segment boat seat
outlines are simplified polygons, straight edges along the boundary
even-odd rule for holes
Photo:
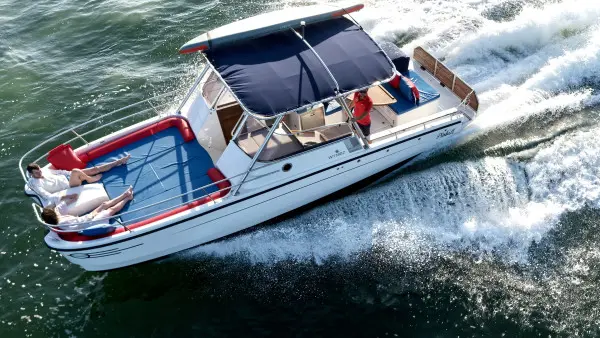
[[[255,141],[250,135],[251,134],[246,134],[238,137],[237,141],[237,145],[248,155],[252,157],[255,155],[259,148],[259,146]]]
[[[297,138],[287,135],[280,135],[283,133],[288,133],[290,132],[280,128],[274,133],[259,157],[259,161],[268,161],[283,157],[290,154],[303,150],[304,148]],[[251,157],[254,156],[264,142],[268,133],[269,132],[265,127],[242,136],[238,140],[238,146]]]
[[[351,134],[352,132],[349,126],[347,125],[338,125],[340,126],[336,126],[325,129],[320,130],[321,136],[326,140],[324,141],[328,141]]]
[[[420,100],[418,104],[416,104],[407,98],[399,89],[395,88],[389,83],[384,83],[382,86],[395,98],[397,102],[388,105],[398,116],[430,102],[434,101],[440,97],[440,94],[414,71],[409,70],[407,76],[415,85],[419,91],[420,96]]]

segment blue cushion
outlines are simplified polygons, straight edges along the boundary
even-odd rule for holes
[[[100,224],[102,225],[98,225],[87,228],[78,232],[79,234],[87,236],[95,236],[102,235],[114,232],[117,228],[117,227],[112,225],[106,224]]]
[[[411,88],[408,83],[406,77],[401,77],[399,82],[399,86],[397,89],[404,98],[410,102],[417,104],[417,101],[413,93]]]
[[[440,94],[415,72],[409,69],[408,76],[415,85],[419,91],[420,97],[419,104],[415,104],[413,100],[407,100],[408,94],[403,94],[400,90],[393,87],[388,83],[383,84],[383,86],[398,102],[389,105],[392,110],[398,115],[405,113],[423,104],[430,102],[439,98]],[[406,89],[410,91],[409,87],[405,85]],[[400,81],[401,85],[404,82]],[[412,91],[410,95],[412,96]]]

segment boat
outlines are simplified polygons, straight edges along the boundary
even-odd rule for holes
[[[393,44],[376,42],[351,15],[365,6],[355,4],[345,7],[318,5],[274,11],[225,25],[194,38],[180,48],[182,54],[198,53],[203,61],[193,85],[186,93],[168,92],[101,115],[51,136],[23,155],[19,162],[25,193],[33,199],[32,209],[37,221],[45,230],[45,244],[85,270],[98,271],[117,269],[152,260],[220,239],[306,205],[392,168],[402,166],[457,134],[475,118],[478,108],[477,95],[471,87],[425,49],[417,47],[410,58]],[[127,164],[107,171],[99,182],[68,189],[79,194],[75,216],[89,212],[101,201],[113,198],[131,184],[136,196],[122,211],[98,225],[70,227],[47,224],[40,217],[40,209],[49,205],[26,184],[29,178],[24,166],[30,161],[40,163],[47,168],[67,170],[92,166],[120,156],[126,152],[132,156]],[[367,90],[373,102],[370,135],[366,136],[353,118],[350,103],[355,92]]]

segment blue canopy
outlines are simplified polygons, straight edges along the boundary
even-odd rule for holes
[[[206,51],[206,56],[244,106],[254,114],[272,116],[295,110],[301,107],[331,99],[335,96],[369,86],[375,82],[389,79],[393,75],[394,67],[382,50],[376,44],[362,29],[346,18],[342,17],[330,20],[307,25],[305,29],[305,39],[315,50],[330,70],[339,85],[340,93],[336,93],[336,86],[323,65],[302,40],[291,31],[283,31],[258,38],[239,42]]]

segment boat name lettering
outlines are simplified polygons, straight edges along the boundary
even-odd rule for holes
[[[436,138],[437,139],[454,134],[455,130],[455,128],[452,129],[440,132]]]
[[[331,159],[341,156],[347,153],[346,152],[345,150],[339,151],[341,150],[336,149],[334,154],[329,156],[328,158]]]

